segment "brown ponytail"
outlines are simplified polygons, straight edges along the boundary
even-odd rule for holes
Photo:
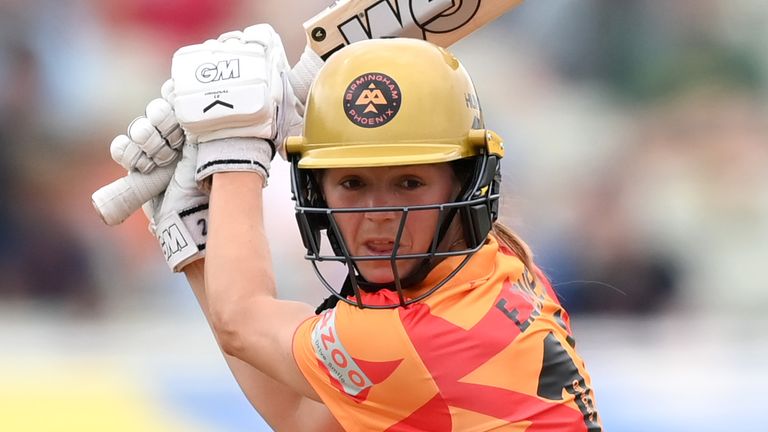
[[[533,270],[533,254],[529,246],[515,233],[509,228],[500,222],[496,221],[494,223],[490,234],[494,236],[499,243],[513,252],[525,265],[529,269]]]

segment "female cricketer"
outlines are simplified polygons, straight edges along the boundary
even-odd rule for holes
[[[182,248],[168,246],[169,219],[198,245],[192,256],[172,266],[185,272],[234,375],[252,404],[275,429],[297,431],[602,431],[589,374],[576,351],[568,316],[547,280],[534,263],[527,245],[499,222],[500,162],[506,151],[500,137],[486,128],[472,80],[458,59],[448,51],[421,40],[387,39],[354,43],[333,54],[318,72],[305,106],[295,101],[286,77],[288,69],[280,39],[269,26],[261,25],[179,50],[174,57],[172,87],[163,91],[187,137],[182,157],[166,193],[145,207],[168,259]],[[308,304],[278,299],[262,212],[270,205],[262,196],[276,152],[289,160],[297,223],[310,265],[332,295],[316,310]],[[343,283],[336,284],[323,274],[324,262],[337,262],[348,273]],[[208,232],[191,234],[199,225],[189,215],[203,221]],[[200,74],[202,64],[212,73]]]

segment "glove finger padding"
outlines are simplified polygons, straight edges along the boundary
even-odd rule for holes
[[[119,135],[115,137],[110,145],[110,151],[112,159],[128,171],[138,171],[145,174],[151,171],[157,166],[132,139],[126,135]]]
[[[156,129],[164,140],[168,147],[175,150],[180,149],[184,141],[184,133],[175,116],[172,105],[166,100],[162,98],[156,98],[147,105],[146,112],[146,116],[150,122]]]
[[[172,178],[165,192],[144,205],[143,209],[150,219],[149,229],[157,238],[166,261],[171,269],[176,272],[181,271],[188,264],[204,256],[207,237],[208,207],[208,196],[200,191],[197,187],[194,176],[197,157],[197,146],[188,142],[183,148],[182,157],[177,165]]]
[[[218,39],[182,48],[175,53],[172,65],[173,88],[171,97],[178,120],[187,134],[196,136],[199,146],[197,178],[202,183],[215,172],[238,171],[255,171],[267,178],[270,161],[274,155],[274,143],[281,128],[279,114],[284,103],[285,89],[283,76],[289,69],[283,46],[279,37],[269,25],[261,24],[221,35]]]
[[[128,137],[139,146],[144,153],[158,166],[165,166],[175,160],[178,154],[163,137],[147,117],[140,117],[131,123],[128,129]]]
[[[165,99],[165,94],[169,93],[169,86],[172,86],[172,80],[168,79],[160,90],[164,97],[155,99],[149,102],[145,110],[145,115],[137,118],[129,124],[126,134],[117,136],[111,143],[110,149],[113,160],[129,171],[138,171],[144,174],[151,172],[156,166],[167,166],[178,159],[181,147],[185,141],[184,132],[176,119],[173,107],[169,101]]]

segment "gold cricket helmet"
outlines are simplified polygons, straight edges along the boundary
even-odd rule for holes
[[[500,159],[504,153],[502,140],[493,132],[485,129],[480,104],[470,77],[457,58],[448,51],[429,42],[415,39],[396,38],[362,41],[346,46],[331,56],[319,72],[309,92],[302,136],[287,137],[285,146],[291,166],[292,186],[298,224],[307,251],[306,258],[311,261],[325,286],[341,300],[362,307],[359,290],[393,289],[399,292],[401,301],[390,308],[420,300],[444,284],[448,278],[419,298],[405,301],[401,290],[421,281],[435,264],[445,256],[466,255],[463,265],[482,246],[497,216],[500,181]],[[466,249],[457,253],[433,249],[417,256],[410,255],[406,258],[397,255],[395,246],[392,256],[377,257],[394,262],[398,259],[422,258],[423,262],[419,270],[384,287],[367,284],[356,271],[356,257],[349,255],[333,218],[338,209],[328,209],[312,170],[347,167],[370,167],[427,164],[451,162],[465,185],[455,202],[432,206],[442,212],[432,245],[437,245],[454,219],[459,216],[464,232]],[[349,269],[348,289],[338,293],[318,271],[316,261],[335,261],[345,263]],[[320,234],[326,232],[335,256],[320,253]],[[401,212],[404,218],[413,208],[402,207]],[[354,211],[371,212],[377,208],[366,207]],[[346,298],[354,294],[357,301]]]

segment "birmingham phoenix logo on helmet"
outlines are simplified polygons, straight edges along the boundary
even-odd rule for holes
[[[359,126],[369,128],[379,127],[389,122],[399,111],[402,96],[398,85],[394,79],[384,73],[366,73],[355,78],[346,88],[343,100],[346,114],[350,121]]]

